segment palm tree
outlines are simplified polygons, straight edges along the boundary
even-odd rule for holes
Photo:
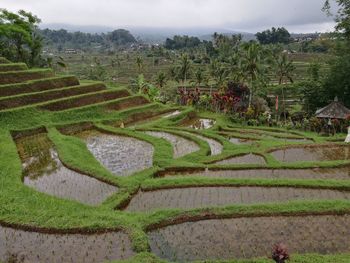
[[[136,77],[138,78],[132,79],[131,80],[131,86],[132,86],[134,91],[139,93],[140,94],[144,94],[146,89],[147,89],[149,84],[146,82],[143,74],[141,74]]]
[[[217,60],[213,60],[211,64],[210,65],[210,74],[214,79],[216,82],[216,84],[219,89],[223,87],[225,80],[226,80],[229,73],[226,67],[221,63]]]
[[[234,82],[241,83],[244,79],[244,72],[243,72],[241,60],[238,52],[228,58],[228,70],[230,75],[230,79],[234,81]]]
[[[159,72],[161,73],[158,73],[156,77],[155,82],[158,88],[163,88],[165,86],[167,79],[166,74],[163,72]]]
[[[293,73],[295,69],[295,66],[293,65],[293,61],[289,60],[288,55],[284,53],[282,54],[281,54],[277,57],[275,62],[276,74],[278,78],[279,84],[280,85],[289,81],[292,83],[294,82],[293,79]]]
[[[196,85],[200,86],[203,82],[205,77],[204,70],[202,68],[198,68],[195,73],[195,85]]]
[[[185,86],[185,84],[190,73],[192,68],[192,64],[187,54],[184,54],[181,56],[180,65],[178,69],[179,78],[182,82],[184,88]]]
[[[289,80],[292,84],[293,82],[293,73],[295,69],[295,66],[293,65],[293,61],[290,61],[286,53],[280,53],[276,59],[275,62],[276,75],[278,79],[279,84],[282,88],[282,96],[283,104],[284,118],[286,122],[285,100],[284,89],[284,84],[288,82]]]
[[[140,74],[143,67],[143,58],[141,56],[137,56],[136,60],[136,64],[138,69],[138,73]]]
[[[259,78],[262,71],[261,60],[261,46],[254,42],[245,46],[245,50],[242,61],[242,68],[246,74],[245,78],[249,81],[250,87],[249,103],[249,107],[251,106],[253,94],[255,91],[255,83],[258,79]]]

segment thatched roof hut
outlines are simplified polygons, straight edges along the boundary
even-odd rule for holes
[[[346,119],[346,117],[350,115],[350,109],[346,108],[341,102],[339,102],[337,97],[336,97],[333,102],[332,102],[328,105],[327,106],[316,111],[316,116],[317,118],[330,119]]]

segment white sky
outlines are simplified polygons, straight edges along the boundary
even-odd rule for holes
[[[321,10],[325,0],[0,0],[0,7],[15,11],[22,9],[32,12],[41,18],[44,24],[60,23],[76,25],[91,25],[106,26],[114,28],[129,27],[181,28],[212,27],[253,32],[269,28],[273,26],[285,26],[290,32],[301,32],[330,31],[334,28],[333,18],[327,16]]]

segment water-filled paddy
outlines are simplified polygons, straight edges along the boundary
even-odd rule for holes
[[[350,146],[321,146],[319,147],[300,147],[290,148],[273,151],[271,154],[278,160],[284,162],[291,162],[314,161],[322,161],[345,160],[350,160]]]
[[[249,144],[253,143],[253,141],[248,139],[244,139],[231,137],[229,140],[231,143],[238,145],[242,145]]]
[[[22,162],[24,173],[24,184],[35,189],[40,192],[46,193],[57,197],[74,200],[80,202],[91,205],[97,205],[101,203],[112,194],[117,192],[119,188],[97,180],[86,175],[80,174],[65,167],[58,158],[58,155],[52,144],[45,133],[43,133],[22,138],[17,140],[17,146]]]
[[[286,244],[290,253],[309,253],[330,254],[350,252],[350,216],[333,216],[316,216],[270,217],[244,218],[213,220],[206,220],[195,222],[191,222],[170,226],[155,230],[149,232],[150,245],[152,252],[164,259],[180,262],[184,262],[198,260],[219,260],[243,258],[264,257],[270,257],[273,245],[277,243],[282,242]]]
[[[90,152],[94,155],[97,160],[115,175],[127,176],[139,171],[152,167],[153,163],[153,157],[154,149],[152,145],[146,142],[128,137],[106,134],[96,131],[86,131],[77,135],[84,139]]]
[[[219,142],[218,141],[205,136],[200,135],[195,133],[185,133],[194,136],[202,140],[207,142],[210,148],[212,157],[214,155],[216,155],[221,154],[223,149],[223,145]]]
[[[211,119],[195,118],[191,118],[183,122],[182,123],[181,125],[185,127],[191,128],[197,130],[208,129],[214,126],[216,122],[216,121]]]
[[[200,150],[199,146],[194,142],[190,140],[184,138],[180,136],[174,135],[170,133],[165,132],[147,131],[146,133],[149,135],[160,138],[164,139],[170,142],[173,147],[173,150],[174,158],[178,158],[197,151]]]
[[[163,116],[161,117],[166,118],[174,117],[182,113],[180,112],[182,111],[177,110],[175,111],[174,111],[170,113],[166,114]]]
[[[245,155],[234,157],[217,162],[215,162],[215,164],[220,165],[240,164],[261,164],[261,165],[265,164],[265,160],[262,156],[254,154],[247,154]]]
[[[91,263],[97,263],[112,260],[125,259],[135,255],[131,248],[131,243],[129,238],[124,232],[111,232],[99,234],[81,235],[83,234],[48,234],[18,230],[0,226],[0,261],[9,262],[34,263],[69,262],[74,263],[78,262]]]
[[[238,204],[246,204],[267,203],[274,202],[278,203],[296,200],[350,200],[350,192],[324,189],[310,189],[286,187],[192,187],[186,188],[165,189],[152,191],[139,191],[132,199],[126,209],[128,211],[146,212],[151,210],[179,208],[184,209],[190,209]]]
[[[199,176],[219,178],[251,179],[315,179],[338,180],[350,180],[350,167],[330,168],[291,169],[255,169],[233,170],[214,170],[194,171],[163,174],[164,177],[171,176]]]

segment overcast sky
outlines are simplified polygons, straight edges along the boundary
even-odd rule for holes
[[[129,27],[183,28],[210,27],[237,30],[255,33],[260,30],[276,26],[285,26],[290,32],[320,32],[329,31],[334,28],[333,18],[327,17],[321,10],[325,0],[1,0],[0,7],[14,11],[22,9],[32,12],[41,18],[44,24],[59,23],[81,25],[93,25],[106,26],[114,28]]]

